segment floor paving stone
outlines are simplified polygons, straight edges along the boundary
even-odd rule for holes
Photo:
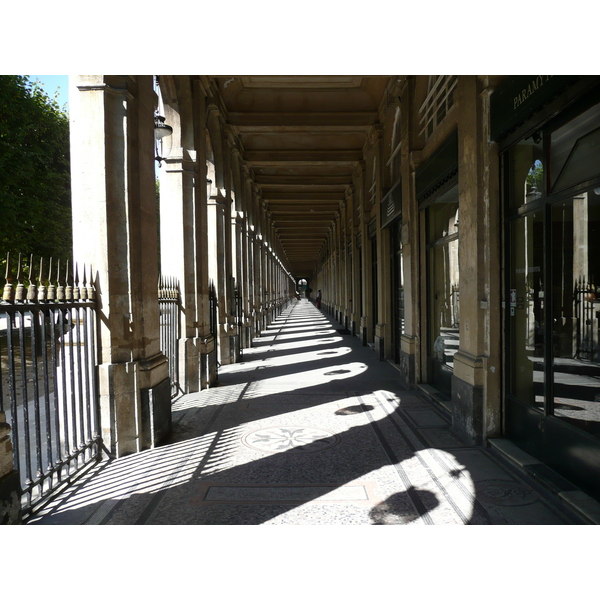
[[[579,524],[577,519],[517,474],[486,448],[469,446],[452,430],[449,414],[436,403],[400,385],[396,370],[353,336],[339,334],[341,327],[305,299],[290,306],[244,354],[242,363],[221,367],[217,387],[180,397],[173,403],[173,436],[164,446],[98,465],[32,518],[31,524],[304,525],[436,525]]]

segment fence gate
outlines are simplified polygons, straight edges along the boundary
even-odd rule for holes
[[[73,281],[68,262],[63,270],[58,261],[54,274],[51,258],[45,266],[43,258],[36,270],[32,256],[27,266],[18,258],[14,287],[9,254],[0,310],[0,411],[5,412],[11,429],[15,468],[21,473],[22,512],[24,520],[43,502],[101,458],[102,443],[100,435],[99,406],[97,395],[97,365],[95,348],[96,320],[95,290],[90,280],[86,280],[85,269],[81,283],[76,269]],[[28,283],[22,283],[26,270]]]

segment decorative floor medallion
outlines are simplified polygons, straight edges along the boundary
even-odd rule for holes
[[[521,506],[534,503],[538,500],[537,495],[528,487],[522,484],[516,482],[500,480],[491,480],[493,481],[482,482],[477,492],[479,499],[488,503],[503,506]]]
[[[253,449],[265,452],[273,453],[289,451],[302,452],[317,452],[334,446],[341,440],[338,436],[330,431],[309,427],[270,427],[249,433],[242,438],[243,443]]]

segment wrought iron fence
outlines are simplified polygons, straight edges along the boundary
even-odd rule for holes
[[[578,281],[574,288],[574,299],[575,315],[577,327],[576,336],[576,348],[575,357],[579,359],[589,360],[595,362],[600,362],[600,293],[593,283],[582,281]]]
[[[161,276],[159,280],[158,292],[160,320],[160,348],[164,355],[168,358],[171,387],[171,397],[173,398],[179,395],[181,390],[179,380],[179,354],[178,350],[179,330],[179,325],[180,293],[178,281],[174,278]]]
[[[10,424],[15,466],[21,474],[22,511],[25,518],[40,504],[101,457],[102,443],[100,432],[99,405],[97,398],[95,337],[96,333],[96,312],[95,291],[91,276],[83,268],[83,277],[80,282],[77,266],[73,277],[68,263],[63,267],[58,260],[54,268],[51,260],[40,259],[37,270],[32,255],[27,266],[20,255],[16,263],[16,277],[12,275],[11,258],[9,253],[0,311],[0,411],[4,411]],[[24,283],[24,267],[28,268],[28,282]]]

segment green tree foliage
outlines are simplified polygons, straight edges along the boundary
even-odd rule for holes
[[[535,160],[535,161],[527,175],[526,181],[530,189],[534,187],[536,188],[538,192],[542,192],[544,181],[543,183],[544,170],[542,162],[539,160]]]
[[[72,245],[69,145],[69,120],[65,110],[60,108],[56,99],[49,99],[39,83],[31,82],[27,76],[9,75],[0,75],[0,267],[4,265],[7,251],[11,251],[11,256],[18,254],[60,258],[62,262],[71,256]]]

